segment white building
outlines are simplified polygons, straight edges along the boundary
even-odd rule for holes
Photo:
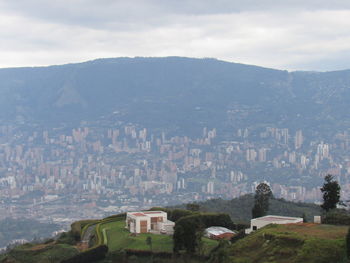
[[[167,213],[163,211],[144,211],[140,212],[128,212],[126,218],[126,228],[132,233],[154,233],[173,234],[174,230],[175,223],[167,219]]]
[[[217,240],[221,239],[225,239],[229,240],[237,233],[224,227],[218,226],[213,226],[208,228],[204,230],[204,236],[205,236],[211,239],[215,239]]]
[[[276,216],[274,215],[267,215],[267,216],[256,218],[251,220],[251,224],[250,228],[246,229],[245,232],[247,234],[251,233],[251,232],[259,229],[267,225],[272,224],[290,224],[303,223],[303,218],[295,217]]]

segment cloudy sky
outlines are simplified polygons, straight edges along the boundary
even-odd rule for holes
[[[0,67],[33,66],[59,64],[84,61],[102,57],[169,56],[211,57],[229,61],[290,70],[334,70],[350,68],[350,0],[247,0],[243,1],[229,0],[77,0],[0,0]]]

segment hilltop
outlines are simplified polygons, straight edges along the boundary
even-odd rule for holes
[[[152,258],[160,262],[210,262],[221,255],[226,255],[228,262],[240,263],[261,262],[291,263],[312,262],[337,262],[343,259],[345,254],[345,236],[348,230],[348,226],[342,226],[307,223],[295,225],[271,225],[261,229],[245,237],[242,232],[228,244],[201,237],[201,251],[194,254],[188,254],[181,250],[179,254],[173,254],[174,241],[172,236],[166,235],[144,234],[132,235],[125,227],[125,214],[119,214],[99,220],[85,220],[74,222],[69,232],[63,234],[56,240],[51,239],[41,244],[25,244],[12,250],[1,258],[1,263],[11,263],[52,262],[56,263],[89,262],[103,263],[124,262],[147,262]],[[207,224],[223,226],[239,231],[247,226],[241,222],[248,223],[249,219],[245,211],[250,204],[252,197],[248,195],[234,200],[210,200],[196,204],[200,211],[192,211],[181,208],[154,208],[150,210],[162,210],[167,212],[168,218],[190,230],[200,222]],[[313,204],[293,203],[278,199],[272,199],[270,210],[282,215],[288,215],[301,216],[300,213],[304,213],[310,216],[319,211]],[[232,223],[227,214],[219,213],[209,213],[210,211],[223,212],[230,212],[231,218],[235,218]],[[333,213],[332,221],[340,223],[333,219],[339,216]],[[348,222],[348,216],[344,215],[347,219],[341,222]],[[251,250],[257,252],[252,255]],[[238,217],[239,211],[243,213]],[[151,244],[146,240],[151,239]]]

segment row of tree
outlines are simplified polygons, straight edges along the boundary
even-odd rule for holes
[[[325,176],[325,181],[321,189],[323,196],[323,202],[321,208],[326,212],[335,209],[340,202],[340,189],[341,189],[339,184],[332,175]],[[269,209],[269,204],[270,200],[273,196],[272,192],[268,184],[264,183],[260,183],[257,187],[255,192],[254,201],[254,205],[252,209],[252,218],[262,217],[266,215]]]

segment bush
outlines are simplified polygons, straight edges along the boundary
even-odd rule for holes
[[[61,263],[92,263],[101,260],[105,258],[108,251],[108,247],[104,245],[102,245],[85,251],[68,259],[61,261]]]
[[[74,245],[78,242],[77,241],[75,237],[72,232],[73,231],[68,231],[70,232],[65,232],[61,234],[57,240],[57,243],[72,245]]]
[[[322,223],[326,224],[341,225],[350,225],[350,214],[344,211],[333,211],[328,213],[327,213],[322,220]]]
[[[236,242],[241,239],[245,238],[247,235],[245,234],[245,230],[240,230],[242,231],[239,231],[237,235],[233,236],[230,241],[231,241],[232,244]]]
[[[217,214],[211,213],[193,213],[192,215],[186,216],[181,218],[177,221],[175,226],[173,238],[174,242],[174,250],[175,254],[184,248],[189,253],[194,253],[198,247],[200,241],[199,237],[203,236],[198,234],[206,228],[213,226],[219,226],[226,227],[232,229],[234,228],[234,224],[228,214],[218,213]]]
[[[79,241],[81,239],[81,235],[84,228],[89,224],[97,223],[101,220],[80,220],[82,221],[77,221],[71,224],[71,230],[73,237],[74,235],[75,240]]]

